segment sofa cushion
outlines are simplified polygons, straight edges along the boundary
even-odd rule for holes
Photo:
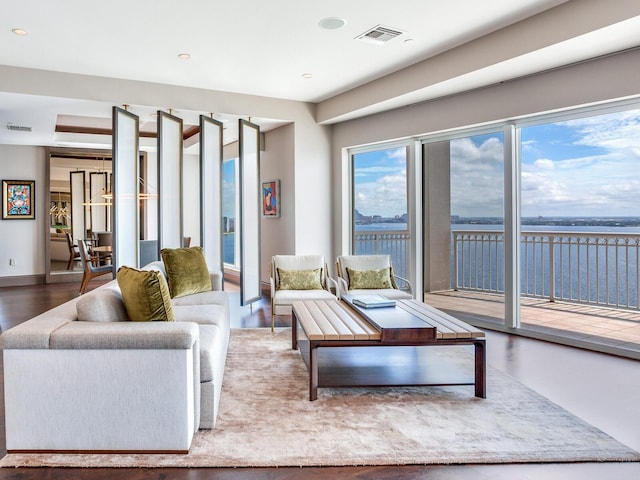
[[[336,296],[327,290],[280,290],[275,293],[273,300],[274,305],[291,305],[294,301],[311,300],[337,300]]]
[[[172,298],[188,295],[211,290],[212,288],[211,280],[203,251],[201,247],[189,247],[191,248],[162,249],[161,254],[167,276],[170,294]]]
[[[219,325],[224,331],[229,331],[229,320],[227,308],[222,305],[185,305],[181,306],[174,306],[175,322],[188,322],[200,325]]]
[[[323,289],[321,281],[322,273],[322,268],[319,268],[307,270],[287,270],[278,268],[279,283],[278,288],[280,290],[319,290]]]
[[[209,381],[221,382],[223,378],[215,378],[217,373],[221,371],[220,367],[223,366],[226,358],[226,340],[224,332],[217,325],[199,325],[200,367],[200,382],[211,382]]]
[[[391,282],[390,267],[368,270],[358,270],[350,268],[347,268],[348,278],[349,276],[349,290],[356,289],[389,289],[394,287]]]
[[[125,321],[129,319],[120,291],[115,284],[113,284],[92,291],[80,297],[76,304],[77,320],[82,321],[106,322]]]
[[[158,270],[140,270],[122,265],[117,272],[117,280],[128,317],[131,321],[175,321],[168,288],[164,276]]]

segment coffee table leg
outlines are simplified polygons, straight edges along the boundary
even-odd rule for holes
[[[318,380],[318,369],[317,356],[318,346],[313,344],[312,342],[309,342],[309,400],[313,401],[317,399]]]
[[[475,397],[486,398],[486,361],[485,340],[474,341],[475,351]]]
[[[296,350],[298,348],[297,341],[297,325],[298,323],[295,311],[292,311],[292,349]]]

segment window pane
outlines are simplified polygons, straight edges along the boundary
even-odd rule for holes
[[[529,328],[543,328],[561,334],[565,330],[612,345],[625,341],[616,322],[608,318],[610,309],[593,309],[591,317],[577,317],[575,307],[558,307],[563,303],[579,303],[602,307],[638,309],[638,298],[640,223],[640,110],[625,111],[527,127],[521,130],[522,239],[521,294],[527,298],[522,300],[522,323]],[[555,309],[548,315],[534,315],[532,309],[526,307],[533,301],[546,303],[554,300]],[[592,318],[599,317],[596,327]]]
[[[474,321],[479,320],[500,324],[504,323],[504,180],[504,137],[502,132],[498,132],[424,144],[425,170],[425,194],[429,200],[425,202],[425,296],[427,302],[464,320]]]
[[[407,147],[398,147],[353,155],[353,203],[354,241],[352,249],[354,254],[390,254],[396,274],[406,278],[410,236],[407,224]]]
[[[237,201],[237,193],[236,182],[237,174],[236,170],[237,159],[230,159],[223,162],[223,197],[222,201],[223,219],[223,232],[224,236],[223,243],[223,259],[224,263],[234,266],[236,257],[235,252],[235,224]]]

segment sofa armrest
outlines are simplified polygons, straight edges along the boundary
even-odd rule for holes
[[[223,275],[221,271],[217,270],[210,270],[209,273],[211,279],[212,289],[212,290],[217,291],[219,291],[223,289],[222,285],[223,279]]]
[[[116,322],[94,322],[72,321],[51,333],[49,349],[82,349],[86,350],[97,349],[130,349],[143,350],[148,349],[169,350],[192,349],[199,337],[199,330],[197,324],[188,322],[132,322],[128,321]]]

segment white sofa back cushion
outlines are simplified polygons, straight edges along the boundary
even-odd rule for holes
[[[105,322],[110,322],[125,321],[129,320],[127,314],[126,309],[117,285],[110,284],[92,291],[82,296],[76,303],[77,319],[80,321]]]

